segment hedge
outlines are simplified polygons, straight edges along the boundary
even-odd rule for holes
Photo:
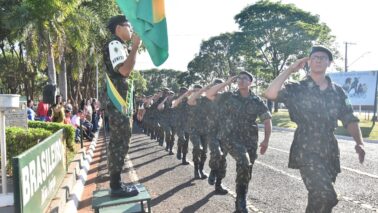
[[[58,123],[50,122],[32,121],[28,121],[28,127],[31,128],[41,128],[54,132],[56,132],[61,129],[64,129],[64,132],[67,137],[66,139],[67,141],[67,148],[72,152],[74,151],[74,147],[75,141],[74,142],[75,136],[75,128],[71,125],[62,124]]]
[[[66,140],[67,154],[75,152],[74,146],[75,130],[72,125],[68,125],[50,122],[28,121],[28,131],[22,128],[14,127],[10,127],[6,128],[7,157],[7,172],[11,175],[12,167],[12,162],[11,158],[20,154],[29,149],[38,143],[61,129],[63,129]],[[72,159],[67,159],[67,164],[70,160]]]
[[[6,133],[7,155],[7,171],[10,175],[11,174],[12,168],[12,157],[16,156],[31,148],[32,147],[42,141],[48,137],[53,134],[53,132],[45,129],[37,128],[30,128],[26,130],[22,128],[14,127],[8,127],[10,128],[6,128]]]

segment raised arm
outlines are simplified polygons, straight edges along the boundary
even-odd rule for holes
[[[196,101],[200,96],[202,94],[207,90],[209,89],[210,85],[207,86],[202,88],[196,92],[193,93],[188,99],[188,104],[192,106],[196,105],[197,103]]]
[[[215,98],[219,90],[220,90],[226,86],[232,84],[235,80],[237,77],[238,76],[233,76],[226,79],[228,80],[220,84],[215,85],[210,88],[206,91],[206,95],[208,99],[213,101]]]
[[[168,98],[169,97],[165,97],[165,98],[157,107],[158,110],[161,111],[164,109],[164,105]]]
[[[190,96],[192,92],[192,90],[189,90],[183,94],[176,99],[172,101],[172,108],[174,108],[178,107],[178,105],[182,102],[183,98]]]
[[[278,94],[278,93],[281,89],[284,82],[288,79],[291,74],[292,73],[296,72],[300,69],[304,67],[309,58],[308,57],[304,57],[306,58],[299,59],[296,61],[290,66],[285,70],[278,76],[272,81],[267,89],[264,93],[264,97],[268,98],[266,99],[274,100],[277,98]]]
[[[137,51],[140,45],[141,41],[139,37],[135,34],[133,36],[133,41],[132,48],[125,62],[119,68],[119,73],[125,77],[129,77],[130,74],[134,67],[136,60]]]

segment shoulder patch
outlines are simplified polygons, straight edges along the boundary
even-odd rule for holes
[[[117,66],[125,62],[127,57],[127,54],[125,49],[122,43],[116,40],[112,40],[114,41],[109,42],[109,47],[108,45],[109,51],[109,55],[110,59],[113,69],[116,69]]]

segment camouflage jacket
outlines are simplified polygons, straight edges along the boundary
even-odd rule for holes
[[[296,123],[298,127],[295,132],[294,139],[291,147],[289,163],[289,168],[298,168],[304,165],[323,163],[335,177],[340,171],[339,151],[337,141],[334,135],[334,131],[337,126],[337,120],[341,120],[345,127],[352,122],[359,122],[358,118],[353,115],[353,110],[348,98],[341,87],[333,83],[328,76],[326,78],[330,84],[323,92],[309,76],[297,83],[290,83],[286,85],[284,89],[279,92],[277,99],[278,102],[283,102],[288,109],[292,121]]]
[[[218,95],[216,101],[218,105],[218,109],[217,113],[219,129],[218,134],[218,138],[222,140],[222,139],[235,141],[241,143],[249,149],[252,148],[257,148],[258,134],[258,126],[255,120],[259,117],[260,120],[263,121],[272,117],[267,107],[262,100],[251,92],[248,97],[244,97],[240,95],[239,91],[233,92],[235,93],[228,92]]]
[[[201,97],[196,100],[197,104],[194,106],[190,106],[189,109],[190,116],[189,117],[191,127],[192,131],[195,131],[201,134],[208,134],[212,132],[216,132],[216,112],[217,108],[215,103],[214,103],[206,97]]]

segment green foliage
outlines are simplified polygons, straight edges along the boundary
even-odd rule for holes
[[[245,53],[249,52],[255,54],[257,59],[267,66],[262,68],[262,71],[267,72],[267,80],[274,78],[289,64],[296,59],[308,55],[310,48],[314,43],[321,44],[331,47],[334,41],[334,36],[330,35],[331,30],[326,24],[321,23],[318,16],[302,10],[291,4],[284,4],[280,2],[273,2],[266,0],[261,0],[254,4],[247,7],[235,16],[235,21],[238,23],[241,30],[241,47],[248,49]]]
[[[160,70],[156,69],[150,69],[152,70],[147,70],[141,71],[141,73],[145,80],[148,82],[147,87],[146,95],[152,95],[163,87],[167,87],[172,90],[176,92],[178,92],[181,85],[183,85],[178,82],[178,76],[180,76],[183,72],[175,70],[169,69],[164,69]]]
[[[143,75],[138,71],[133,71],[131,74],[131,79],[133,79],[135,92],[136,92],[136,96],[141,96],[147,89],[147,83],[146,79],[144,79]]]
[[[7,157],[8,161],[7,164],[7,169],[9,173],[12,171],[12,157],[14,157],[24,152],[48,137],[53,134],[53,132],[45,129],[39,128],[30,128],[26,130],[22,128],[10,127],[11,128],[6,128],[6,133],[7,153]]]
[[[64,135],[66,135],[67,139],[66,137],[67,142],[66,144],[67,148],[71,151],[74,151],[74,146],[75,140],[74,142],[75,134],[75,130],[73,126],[71,125],[62,124],[58,123],[50,122],[30,121],[28,121],[28,127],[31,128],[39,128],[47,130],[52,132],[56,132],[61,129],[64,129]]]

